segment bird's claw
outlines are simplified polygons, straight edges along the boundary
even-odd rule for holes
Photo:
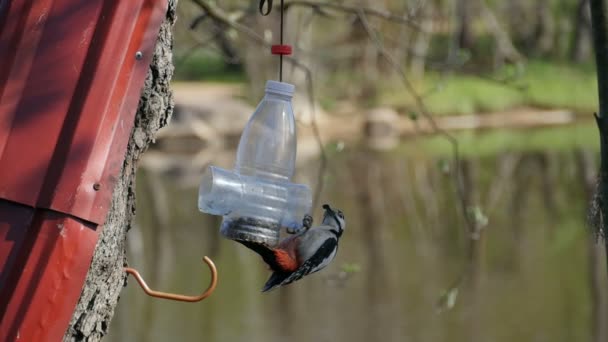
[[[289,234],[293,234],[292,235],[297,233],[301,231],[304,228],[286,228],[286,232]]]
[[[313,222],[313,218],[311,215],[307,214],[305,214],[303,219],[302,224],[304,228],[309,229],[311,228]]]
[[[296,234],[302,232],[303,230],[305,231],[311,228],[313,221],[313,217],[307,214],[305,214],[302,223],[302,227],[294,228],[286,228],[286,232],[289,234]]]

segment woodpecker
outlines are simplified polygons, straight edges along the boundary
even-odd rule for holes
[[[264,245],[244,241],[240,242],[260,255],[273,272],[261,292],[266,292],[291,283],[298,280],[307,275],[319,271],[327,266],[334,258],[337,252],[339,240],[343,233],[345,226],[345,219],[342,211],[332,209],[327,203],[322,207],[325,211],[321,225],[311,228],[312,222],[312,217],[306,215],[303,221],[304,227],[299,231],[290,233],[294,234],[282,240],[277,247],[272,248]]]

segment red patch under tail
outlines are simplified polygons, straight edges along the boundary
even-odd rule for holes
[[[276,262],[283,272],[292,272],[298,269],[298,264],[296,259],[288,252],[284,250],[280,249],[273,250],[275,257]]]

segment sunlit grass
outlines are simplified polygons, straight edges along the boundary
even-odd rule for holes
[[[502,151],[567,150],[578,147],[595,148],[599,147],[597,128],[593,122],[588,122],[565,127],[560,127],[536,129],[504,129],[485,132],[470,131],[454,133],[458,141],[461,155],[466,156],[475,156],[494,155]],[[409,143],[405,143],[402,148],[406,153],[429,153],[449,156],[451,152],[451,145],[443,137],[436,135],[418,139]]]
[[[539,62],[533,62],[527,65],[526,70],[522,78],[522,84],[528,88],[524,92],[528,104],[545,107],[572,109],[578,111],[590,113],[594,111],[597,105],[597,87],[595,71],[587,67],[577,67],[569,65],[555,65]]]
[[[570,109],[577,112],[593,112],[597,103],[597,89],[594,71],[588,67],[532,61],[519,69],[510,68],[492,75],[483,76],[456,74],[452,74],[441,77],[435,74],[428,75],[424,80],[415,82],[420,94],[429,94],[424,97],[425,103],[431,113],[438,115],[470,114],[497,111],[516,107],[527,106],[546,108]],[[375,105],[386,105],[408,110],[415,108],[413,99],[403,86],[396,82],[383,88]]]
[[[583,113],[593,113],[597,104],[597,88],[594,69],[587,65],[572,65],[533,60],[518,68],[510,66],[490,75],[450,73],[443,76],[430,72],[421,80],[411,79],[419,94],[424,96],[425,105],[433,115],[452,115],[494,112],[522,106],[567,109]],[[329,77],[322,87],[324,91],[318,93],[317,99],[325,109],[331,111],[336,103],[342,99],[355,99],[357,107],[384,106],[392,106],[403,112],[416,111],[415,101],[397,77],[382,79],[376,91],[371,91],[373,86],[365,83],[365,77],[359,73],[338,73]],[[223,60],[216,55],[195,53],[188,56],[179,56],[175,58],[175,79],[223,82],[246,82],[246,75],[242,69],[227,67]]]
[[[430,84],[437,83],[436,88],[432,92],[425,100],[429,110],[433,113],[438,114],[472,114],[482,112],[487,112],[496,111],[520,105],[524,102],[522,94],[513,87],[507,87],[499,83],[493,81],[465,75],[455,75],[439,81],[435,76],[427,79],[425,83]]]

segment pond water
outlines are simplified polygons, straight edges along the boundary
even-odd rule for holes
[[[220,276],[217,289],[211,297],[199,303],[179,303],[146,297],[131,278],[122,295],[106,341],[429,341],[539,341],[592,341],[597,302],[606,295],[593,290],[599,285],[606,289],[604,259],[585,223],[589,192],[597,162],[597,152],[584,148],[505,150],[463,157],[462,166],[469,202],[481,209],[481,220],[487,218],[471,267],[465,223],[450,172],[449,158],[408,149],[387,153],[372,152],[356,146],[347,146],[343,152],[331,151],[320,204],[326,202],[345,211],[347,225],[336,260],[328,268],[287,287],[268,293],[259,292],[269,275],[260,258],[242,246],[219,236],[220,219],[197,212],[197,184],[185,184],[177,176],[159,175],[142,169],[139,176],[137,222],[129,237],[129,265],[138,268],[153,289],[195,294],[207,288],[208,270],[200,259],[206,254],[216,262]],[[311,162],[298,170],[299,182],[316,182],[318,164]],[[462,274],[464,268],[472,271],[452,296],[442,296]],[[443,303],[455,300],[450,310]],[[314,216],[319,222],[319,207]]]

